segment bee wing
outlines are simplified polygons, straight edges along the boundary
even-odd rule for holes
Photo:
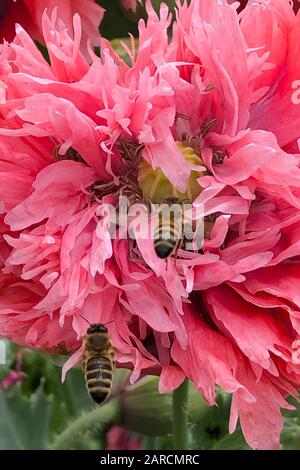
[[[84,351],[82,357],[81,365],[84,373],[86,372],[87,361],[88,359],[86,351]]]
[[[115,351],[113,347],[112,348],[111,344],[108,350],[108,354],[111,361],[113,370],[115,369],[116,365],[115,355]]]

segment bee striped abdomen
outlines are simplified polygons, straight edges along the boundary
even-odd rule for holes
[[[87,360],[85,369],[86,383],[88,391],[93,400],[99,404],[103,402],[106,399],[110,392],[112,381],[113,365],[111,360],[106,357],[100,356],[91,357]]]
[[[162,220],[162,214],[160,211],[159,216],[159,222],[156,228],[154,235],[154,248],[156,253],[159,258],[166,258],[172,254],[172,252],[178,248],[181,242],[181,224],[174,220],[174,214],[167,223]]]

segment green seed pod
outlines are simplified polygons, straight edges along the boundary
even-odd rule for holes
[[[149,435],[164,436],[172,433],[173,427],[172,393],[159,393],[158,388],[159,378],[155,376],[147,376],[136,383],[126,388],[125,392],[123,392],[121,403],[121,418],[119,425],[133,432]],[[189,383],[188,398],[188,419],[189,423],[194,424],[197,422],[198,418],[207,408],[199,392],[196,391],[192,383]]]
[[[197,181],[198,178],[204,174],[203,172],[192,170],[188,179],[186,191],[183,193],[177,191],[165,175],[160,168],[153,169],[151,165],[148,162],[144,161],[139,165],[138,176],[138,182],[143,194],[144,198],[148,199],[154,203],[160,203],[169,198],[177,198],[182,201],[187,202],[192,202],[201,192],[201,188]],[[191,147],[185,147],[181,142],[177,142],[177,145],[186,161],[192,165],[203,165],[203,161],[199,158]]]

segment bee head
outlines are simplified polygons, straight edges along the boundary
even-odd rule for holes
[[[94,324],[90,326],[87,331],[88,334],[95,333],[107,333],[108,331],[108,330],[105,325],[101,324]]]

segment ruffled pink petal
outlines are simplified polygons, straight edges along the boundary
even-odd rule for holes
[[[178,343],[174,342],[172,347],[171,354],[174,361],[180,366],[190,380],[191,379],[210,405],[214,404],[216,393],[215,388],[217,384],[228,392],[234,392],[240,389],[243,396],[247,401],[254,401],[252,395],[235,378],[235,370],[238,364],[234,349],[228,339],[209,327],[188,305],[185,309],[185,315],[184,320],[187,327],[189,342],[186,350],[181,349]]]
[[[82,190],[94,182],[94,174],[91,169],[79,163],[68,161],[62,161],[49,166],[40,172],[33,184],[34,192],[21,203],[9,212],[5,220],[12,230],[19,230],[42,221],[46,218],[50,218],[52,225],[59,227],[67,223],[72,215],[78,211],[83,206],[85,199],[83,195]],[[55,196],[53,194],[53,187],[54,183],[56,187]]]
[[[262,450],[274,450],[279,449],[280,441],[280,433],[283,427],[283,419],[280,411],[280,407],[291,409],[291,406],[286,402],[273,384],[269,382],[267,378],[257,381],[255,375],[248,366],[241,363],[238,374],[239,379],[255,398],[255,403],[249,402],[243,399],[239,390],[234,393],[231,409],[230,424],[230,432],[234,431],[238,416],[239,416],[242,429],[247,442],[252,448]]]
[[[298,132],[300,120],[300,114],[299,105],[297,105],[299,94],[299,83],[297,87],[297,80],[299,80],[299,62],[294,60],[295,54],[297,55],[299,47],[299,40],[300,30],[299,26],[300,20],[300,16],[297,15],[292,28],[288,33],[286,41],[287,53],[285,61],[284,72],[276,84],[271,91],[269,96],[263,101],[255,106],[251,112],[250,127],[257,129],[265,129],[272,132],[276,135],[279,145],[282,147],[292,143],[300,137]],[[281,115],[281,120],[276,117]]]
[[[185,379],[185,375],[182,370],[178,367],[173,365],[169,365],[167,366],[163,366],[161,371],[159,385],[159,389],[160,393],[165,393],[170,392],[174,390],[179,387],[184,380]]]

